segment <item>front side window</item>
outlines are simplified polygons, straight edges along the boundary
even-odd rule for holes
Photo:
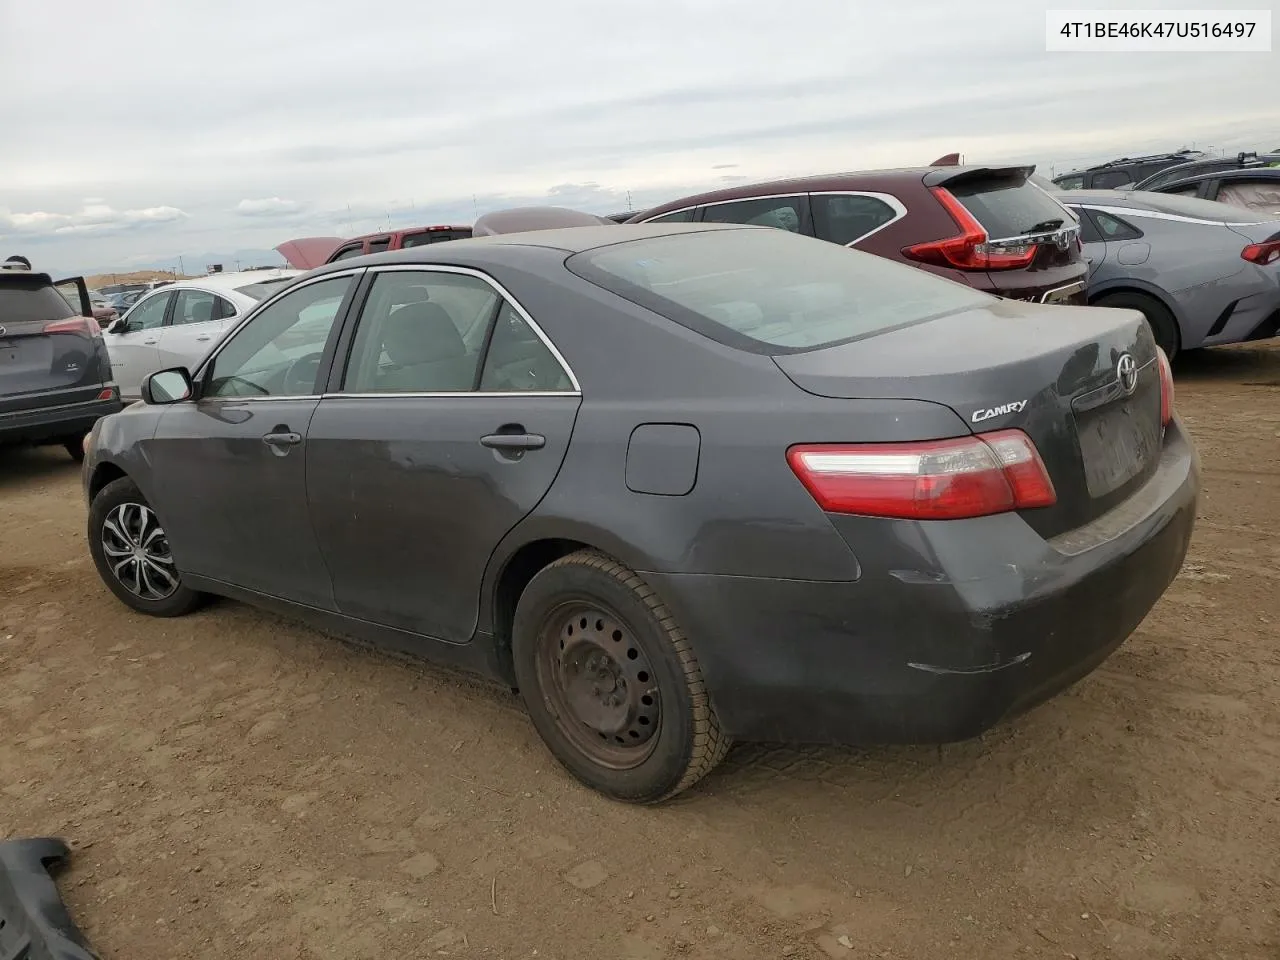
[[[389,271],[376,275],[357,327],[343,388],[346,393],[431,393],[469,391],[475,387],[486,332],[502,298],[492,286],[476,276],[435,271]]]
[[[713,223],[729,223],[775,227],[796,233],[800,232],[804,202],[804,196],[790,196],[753,199],[713,204],[704,207],[703,221]]]
[[[815,233],[819,238],[843,245],[850,245],[878,230],[898,217],[898,212],[890,205],[880,198],[864,195],[816,194],[811,196]]]
[[[1096,189],[1116,189],[1132,183],[1132,179],[1128,171],[1107,171],[1095,173],[1092,186]]]
[[[167,306],[174,293],[164,292],[147,298],[137,303],[128,314],[127,327],[128,331],[152,329],[160,327],[163,323]]]
[[[171,323],[175,326],[230,318],[235,315],[235,309],[227,300],[207,291],[186,289],[175,292],[176,298]]]
[[[357,244],[342,249],[332,256],[328,262],[334,262],[363,255],[363,244]]]
[[[1066,190],[1072,190],[1081,189],[1084,183],[1084,179],[1083,175],[1066,175],[1053,181],[1059,189]]]
[[[311,396],[316,392],[316,379],[325,347],[344,299],[353,281],[351,275],[321,280],[285,294],[262,309],[240,328],[216,356],[206,376],[205,397]]]
[[[778,231],[739,230],[681,234],[617,243],[575,254],[565,264],[576,275],[719,342],[754,353],[781,354],[814,349],[869,336],[991,302],[988,295],[909,266],[819,240]]]

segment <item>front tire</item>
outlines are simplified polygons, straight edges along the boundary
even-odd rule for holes
[[[614,799],[638,803],[656,803],[677,795],[711,771],[727,754],[731,741],[720,728],[693,649],[665,605],[639,576],[614,560],[593,551],[580,551],[555,561],[533,577],[518,601],[513,626],[514,667],[520,692],[536,729],[561,764],[584,784]]]
[[[136,611],[159,617],[175,617],[191,612],[201,603],[203,596],[185,586],[173,560],[166,535],[157,517],[135,483],[126,476],[105,485],[90,504],[87,535],[93,560],[104,583],[121,601]]]

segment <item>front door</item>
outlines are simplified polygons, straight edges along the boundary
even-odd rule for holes
[[[454,643],[468,643],[475,631],[481,580],[496,545],[547,493],[565,456],[581,398],[576,383],[528,317],[480,275],[458,269],[378,269],[355,331],[346,372],[320,403],[307,435],[307,475],[313,525],[332,577],[338,609],[348,615]]]
[[[236,313],[235,307],[228,300],[209,291],[186,288],[176,291],[169,323],[160,332],[158,348],[160,368],[183,366],[194,370],[219,342]]]
[[[166,477],[165,487],[147,493],[165,525],[177,565],[185,573],[323,609],[334,609],[331,585],[307,513],[305,460],[308,431],[319,401],[318,388],[335,323],[355,283],[355,274],[320,278],[266,303],[219,348],[198,374],[196,399],[171,406],[161,419],[155,438],[146,445],[157,475]]]
[[[139,300],[112,329],[104,333],[114,377],[122,396],[130,399],[138,397],[142,379],[160,368],[158,345],[166,314],[174,292],[166,290],[154,293]]]

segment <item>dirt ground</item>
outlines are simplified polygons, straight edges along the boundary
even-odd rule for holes
[[[510,693],[358,650],[228,601],[177,622],[131,614],[101,587],[87,554],[77,470],[60,450],[0,454],[0,835],[64,834],[77,850],[59,882],[74,915],[105,959],[122,958],[606,958],[1227,958],[1280,958],[1280,349],[1234,349],[1187,357],[1178,372],[1178,402],[1201,446],[1206,487],[1196,536],[1184,572],[1134,637],[1094,674],[1054,701],[972,743],[863,751],[739,746],[722,768],[674,805],[649,810],[611,803],[576,785],[553,763]]]

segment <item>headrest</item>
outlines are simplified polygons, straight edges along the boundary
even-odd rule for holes
[[[383,346],[391,361],[401,366],[408,366],[460,357],[466,355],[466,346],[448,314],[439,305],[426,301],[404,305],[389,316],[383,336]]]

